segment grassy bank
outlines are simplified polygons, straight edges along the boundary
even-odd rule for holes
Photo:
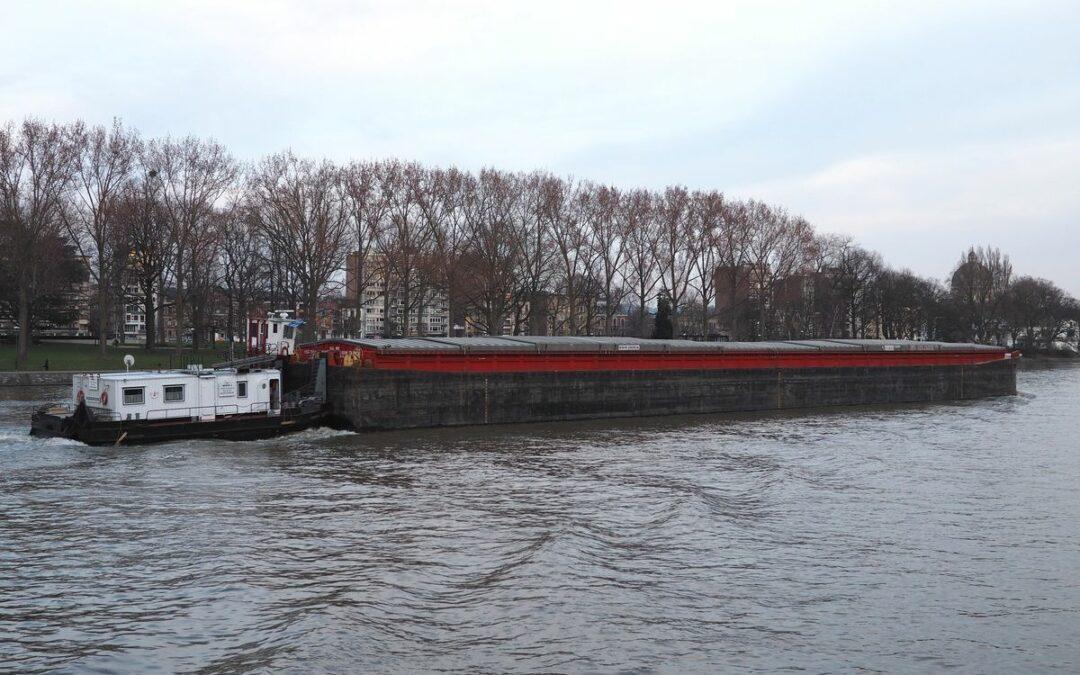
[[[134,356],[136,369],[151,369],[184,367],[190,363],[199,363],[207,365],[227,359],[227,350],[223,348],[205,349],[196,352],[186,348],[179,355],[175,348],[163,348],[148,352],[139,345],[108,346],[104,356],[100,354],[98,345],[62,343],[41,343],[32,345],[29,358],[21,370],[34,371],[44,370],[47,361],[49,370],[95,371],[124,369],[123,358],[126,353]],[[12,344],[3,342],[0,346],[0,371],[15,370],[16,347]]]

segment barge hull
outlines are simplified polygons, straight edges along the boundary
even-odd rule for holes
[[[1005,359],[973,364],[941,365],[738,369],[512,372],[441,372],[331,366],[328,373],[328,398],[333,416],[339,423],[360,430],[562,421],[641,416],[764,411],[840,406],[941,402],[1016,394],[1016,359]]]

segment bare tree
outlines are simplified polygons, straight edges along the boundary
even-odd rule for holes
[[[691,195],[688,233],[690,253],[689,286],[696,295],[701,304],[701,336],[709,335],[710,304],[715,303],[716,291],[715,278],[720,262],[725,255],[721,248],[728,240],[722,235],[726,225],[724,218],[726,213],[723,195],[715,190],[707,192],[696,192]]]
[[[690,271],[690,251],[688,229],[690,205],[690,197],[688,191],[682,186],[668,187],[658,200],[657,209],[660,227],[655,255],[662,286],[671,305],[672,323],[677,334],[680,329],[679,312],[688,290]]]
[[[883,269],[883,263],[879,255],[855,245],[849,238],[841,241],[834,253],[834,260],[831,271],[835,296],[845,315],[845,336],[854,338],[865,337],[868,326],[875,316],[875,285]]]
[[[63,210],[66,230],[79,253],[86,262],[89,275],[96,288],[94,302],[100,353],[105,355],[109,318],[113,308],[114,286],[120,286],[120,304],[122,309],[124,299],[122,273],[128,258],[128,240],[122,230],[119,208],[127,183],[131,180],[140,150],[140,142],[136,133],[123,127],[116,119],[110,128],[98,127],[86,128],[80,122],[71,129],[78,152],[70,207]]]
[[[271,307],[275,309],[285,308],[290,309],[299,309],[303,302],[303,291],[295,271],[287,265],[288,255],[282,250],[286,243],[266,238],[265,256],[268,275],[268,293],[267,298]]]
[[[465,228],[467,239],[462,268],[464,278],[462,286],[465,299],[475,311],[472,318],[481,331],[491,335],[501,335],[513,299],[512,294],[519,265],[519,247],[515,245],[516,229],[513,222],[518,191],[515,177],[492,170],[482,170],[477,179],[468,182],[465,204]]]
[[[1030,351],[1040,347],[1047,352],[1055,351],[1056,343],[1069,340],[1070,330],[1075,331],[1076,322],[1080,320],[1080,304],[1052,282],[1045,279],[1023,276],[1011,284],[1002,300],[1003,316],[1013,337],[1013,344]]]
[[[589,239],[597,272],[597,281],[602,294],[604,318],[603,333],[610,336],[613,332],[612,323],[614,317],[627,293],[626,287],[619,283],[620,271],[626,260],[628,252],[624,232],[618,217],[621,195],[615,188],[607,186],[587,185],[582,187],[588,198],[588,211],[587,220],[590,235]]]
[[[805,259],[805,253],[812,240],[812,230],[804,219],[791,217],[782,209],[768,207],[762,204],[754,204],[751,210],[753,227],[748,253],[752,284],[756,292],[758,336],[763,339],[770,336],[772,327],[770,312],[776,291],[781,281],[788,279],[800,268]]]
[[[200,275],[215,243],[212,230],[211,217],[216,204],[235,183],[239,168],[224,147],[213,141],[206,141],[193,137],[179,139],[152,140],[147,146],[143,163],[151,169],[147,175],[160,182],[158,190],[160,205],[173,242],[174,261],[172,267],[176,290],[177,349],[183,345],[187,305],[194,298],[189,285],[202,288],[202,279],[193,279],[192,275]],[[192,335],[196,345],[199,337],[197,329]]]
[[[464,312],[459,307],[462,291],[462,270],[461,259],[468,244],[468,234],[466,225],[468,192],[475,183],[470,175],[452,167],[448,169],[432,171],[428,182],[429,190],[419,198],[420,208],[432,236],[432,245],[438,287],[446,303],[446,335],[450,337],[457,317],[464,319]]]
[[[443,169],[431,169],[420,172],[417,179],[411,182],[416,206],[429,235],[426,270],[431,274],[430,283],[433,287],[432,299],[438,298],[446,303],[446,336],[451,334],[455,313],[460,313],[459,303],[462,290],[462,268],[461,259],[468,244],[467,217],[467,204],[471,191],[475,189],[476,181],[473,177],[455,168]]]
[[[386,222],[377,234],[376,243],[378,251],[386,262],[386,291],[384,295],[384,337],[393,337],[395,330],[401,330],[402,335],[409,336],[415,327],[410,320],[414,315],[418,324],[421,318],[419,309],[426,299],[428,277],[425,267],[430,261],[429,255],[432,235],[419,208],[414,184],[423,170],[418,164],[405,164],[398,162],[390,162],[383,165],[384,173],[382,188],[389,205]],[[394,325],[392,308],[401,314],[401,325]]]
[[[201,349],[204,337],[212,343],[214,339],[215,329],[213,312],[218,289],[221,284],[221,270],[218,264],[221,244],[221,230],[217,222],[221,216],[215,209],[207,219],[207,230],[193,242],[186,259],[185,275],[188,281],[186,291],[192,329],[193,349]]]
[[[234,347],[238,334],[247,335],[246,325],[251,306],[260,292],[265,288],[267,275],[264,241],[257,216],[252,207],[243,201],[236,201],[219,213],[218,225],[219,229],[221,278],[227,299],[227,325],[226,332],[230,359],[234,357]]]
[[[47,283],[52,261],[46,256],[51,247],[59,238],[62,227],[62,213],[75,169],[78,149],[70,128],[28,119],[18,126],[10,124],[0,129],[0,220],[4,225],[4,264],[12,274],[17,292],[17,320],[19,325],[16,366],[21,367],[28,359],[33,323],[32,307],[39,289]]]
[[[565,315],[560,331],[573,335],[589,327],[583,324],[583,307],[589,300],[586,286],[595,252],[589,245],[589,233],[584,222],[588,209],[587,198],[569,181],[554,181],[546,184],[551,193],[547,196],[545,213],[556,252],[555,256],[558,282],[557,290],[561,296],[558,300],[564,311],[555,313]]]
[[[356,333],[362,337],[365,329],[366,300],[365,291],[381,276],[385,279],[386,273],[385,260],[378,260],[375,255],[379,233],[384,226],[390,206],[388,195],[381,184],[384,173],[380,165],[372,163],[352,163],[343,170],[345,208],[352,231],[352,271],[355,297]]]
[[[740,202],[726,201],[723,207],[722,227],[716,234],[717,243],[718,267],[715,275],[717,315],[721,320],[726,319],[730,337],[737,340],[747,338],[743,319],[751,293],[751,268],[749,264],[749,254],[755,220],[754,215],[759,206],[754,202]]]
[[[1007,255],[1003,255],[1000,250],[992,247],[972,247],[962,255],[951,276],[950,290],[962,318],[967,339],[977,341],[1002,340],[1003,327],[997,318],[1000,314],[1000,304],[1012,278],[1012,265]]]
[[[877,322],[880,328],[882,337],[889,339],[918,339],[933,332],[933,311],[928,313],[927,309],[932,307],[936,297],[937,286],[931,281],[919,278],[908,270],[894,270],[885,268],[879,274],[875,284],[875,297],[877,301]]]
[[[152,170],[141,167],[144,174],[140,179],[127,182],[120,196],[118,207],[118,229],[122,230],[127,241],[126,248],[130,251],[129,274],[138,292],[138,303],[142,307],[146,323],[145,350],[153,350],[160,336],[158,332],[160,313],[165,302],[165,289],[171,273],[171,263],[174,258],[172,241],[166,218],[158,195],[160,184]]]
[[[519,185],[522,194],[516,203],[518,214],[513,220],[516,230],[510,239],[517,252],[520,268],[513,291],[515,298],[515,333],[521,330],[522,315],[527,314],[524,320],[532,334],[548,334],[548,289],[552,274],[552,263],[555,249],[551,236],[549,211],[556,200],[562,198],[558,178],[538,171],[521,178]]]
[[[261,162],[249,177],[249,199],[260,230],[280,255],[280,263],[286,265],[296,275],[304,302],[307,324],[304,332],[309,339],[315,339],[317,332],[319,299],[334,274],[342,269],[345,257],[350,245],[350,224],[345,206],[344,191],[339,170],[327,161],[319,163],[296,158],[290,151],[268,157]]]
[[[629,288],[638,312],[637,326],[640,338],[648,335],[645,325],[647,306],[654,297],[659,278],[656,252],[661,232],[652,194],[645,190],[634,190],[623,195],[616,210],[616,215],[625,243],[626,255],[622,275]]]

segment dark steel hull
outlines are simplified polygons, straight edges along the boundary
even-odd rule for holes
[[[974,365],[776,369],[469,373],[453,373],[347,367],[329,368],[328,400],[335,418],[356,431],[491,424],[510,424],[627,417],[782,410],[836,406],[924,403],[1016,394],[1016,358]]]
[[[241,441],[271,438],[317,426],[327,420],[326,410],[286,413],[278,416],[258,415],[231,416],[210,421],[172,420],[150,421],[143,420],[121,421],[106,421],[92,420],[80,423],[72,416],[62,416],[44,412],[35,413],[32,418],[31,435],[42,437],[61,437],[79,441],[91,445],[127,445],[157,443],[180,440],[213,439]]]

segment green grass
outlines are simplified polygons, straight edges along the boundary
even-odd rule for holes
[[[203,349],[197,352],[185,348],[178,356],[176,348],[160,348],[148,353],[141,345],[121,345],[116,347],[108,346],[104,357],[100,353],[98,345],[61,343],[41,343],[32,345],[28,360],[20,370],[43,371],[46,359],[50,370],[98,371],[113,370],[124,370],[123,356],[130,353],[135,359],[134,369],[184,368],[190,363],[199,363],[205,366],[227,360],[227,348]],[[0,346],[0,371],[15,370],[16,349],[14,344],[3,342]],[[237,357],[243,357],[241,346],[237,348]]]

